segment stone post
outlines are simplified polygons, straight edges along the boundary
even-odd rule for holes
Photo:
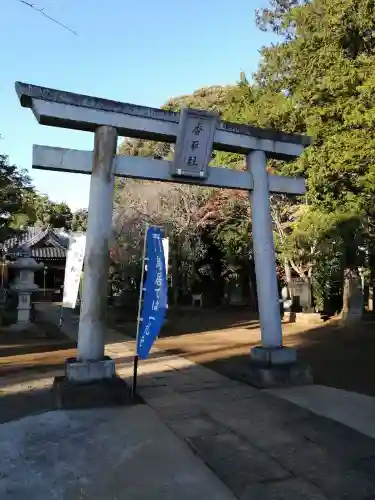
[[[66,366],[66,375],[69,380],[79,382],[89,382],[115,377],[115,367],[114,362],[104,356],[108,287],[109,245],[112,228],[113,194],[114,190],[114,158],[116,154],[117,142],[117,132],[115,128],[107,126],[100,126],[95,133],[95,139],[93,165],[90,188],[84,269],[83,295],[82,299],[78,335],[78,352],[77,359],[73,362],[68,362]]]
[[[84,361],[101,361],[104,356],[104,338],[106,325],[108,286],[109,246],[112,228],[113,195],[114,189],[114,158],[116,154],[117,142],[117,130],[112,127],[102,126],[97,129],[95,136],[93,167],[90,188],[88,214],[88,222],[84,268],[83,293],[79,326],[78,343],[78,359]]]
[[[109,126],[100,126],[95,133],[94,155],[89,197],[88,222],[84,267],[83,290],[78,335],[78,358],[67,359],[65,366],[65,377],[55,377],[54,386],[55,399],[58,408],[73,408],[109,406],[130,403],[130,392],[124,380],[116,376],[115,362],[104,354],[108,291],[109,246],[112,232],[112,220],[114,185],[114,162],[117,145],[117,130]]]
[[[254,151],[248,155],[248,167],[253,177],[254,188],[250,195],[252,214],[253,245],[258,299],[258,304],[262,338],[262,346],[268,348],[277,348],[282,346],[282,336],[280,310],[273,237],[272,224],[269,201],[268,174],[266,168],[266,154],[262,151]]]
[[[308,383],[311,378],[310,372],[306,373],[305,370],[295,370],[296,360],[296,350],[283,347],[281,320],[276,268],[271,215],[269,203],[269,180],[266,168],[267,159],[264,151],[252,151],[247,158],[247,165],[253,177],[254,187],[250,195],[252,215],[253,246],[254,254],[261,334],[262,346],[254,347],[251,351],[251,362],[250,377],[252,382],[256,385],[264,387],[293,382],[298,378],[299,383],[305,379]]]

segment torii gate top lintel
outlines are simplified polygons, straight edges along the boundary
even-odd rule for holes
[[[20,103],[24,107],[31,108],[40,124],[94,132],[100,125],[108,125],[116,127],[119,135],[165,142],[176,142],[180,117],[180,113],[105,99],[28,84],[16,81],[15,87]],[[269,158],[291,160],[300,155],[311,142],[311,137],[287,133],[272,129],[260,128],[248,125],[218,121],[214,137],[214,149],[246,154],[253,150],[263,149]]]

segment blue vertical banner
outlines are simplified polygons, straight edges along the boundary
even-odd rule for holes
[[[143,298],[143,302],[141,310],[141,321],[137,341],[137,354],[142,360],[148,357],[150,350],[162,327],[167,307],[167,279],[163,246],[162,239],[163,239],[162,230],[156,227],[149,227],[146,236],[146,252],[145,259],[147,263],[147,273],[144,287]]]

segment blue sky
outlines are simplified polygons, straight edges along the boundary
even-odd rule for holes
[[[255,8],[265,6],[266,0],[88,0],[32,0],[35,5],[78,32],[80,36],[75,36],[16,0],[1,0],[0,11],[1,24],[0,37],[1,56],[0,77],[0,152],[9,155],[11,162],[29,170],[36,188],[55,201],[65,201],[74,209],[88,206],[89,176],[31,170],[32,144],[39,144],[80,149],[93,149],[93,135],[89,133],[39,126],[30,110],[20,107],[14,89],[14,82],[18,80],[39,85],[133,103],[158,107],[171,97],[192,92],[202,86],[234,83],[242,70],[249,76],[256,69],[259,59],[259,47],[270,42],[270,37],[256,29],[254,21]]]

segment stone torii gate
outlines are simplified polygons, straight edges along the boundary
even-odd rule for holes
[[[272,225],[269,204],[269,192],[302,195],[305,191],[304,179],[269,174],[266,170],[267,158],[291,160],[300,155],[310,142],[308,137],[220,121],[215,114],[187,108],[178,113],[46,88],[17,82],[15,86],[21,105],[31,109],[40,124],[91,132],[95,135],[94,152],[33,145],[33,168],[91,174],[83,295],[79,326],[77,359],[66,363],[66,383],[89,383],[98,384],[116,379],[114,361],[104,358],[104,336],[106,325],[108,254],[112,219],[114,180],[116,176],[247,190],[250,194],[251,203],[254,253],[262,345],[252,349],[249,364],[249,377],[256,385],[263,386],[299,381],[305,382],[309,377],[306,371],[299,368],[295,350],[283,347]],[[176,143],[173,161],[127,156],[116,156],[118,135],[128,137]],[[246,154],[247,171],[236,171],[228,168],[208,167],[212,149]]]

